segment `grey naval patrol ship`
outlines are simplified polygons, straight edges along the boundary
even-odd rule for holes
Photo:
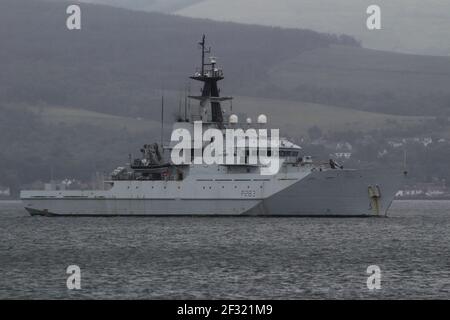
[[[32,215],[57,216],[255,216],[385,216],[406,173],[399,169],[345,169],[332,160],[316,163],[311,157],[302,154],[301,147],[283,138],[279,138],[279,170],[273,175],[262,175],[263,165],[249,164],[246,152],[244,160],[235,164],[175,164],[170,158],[173,142],[165,146],[157,143],[146,145],[141,149],[142,157],[138,159],[131,159],[130,163],[113,171],[103,190],[66,190],[22,191],[21,198],[27,211]],[[188,96],[200,103],[183,119],[174,123],[173,130],[184,129],[194,131],[194,122],[202,121],[203,129],[216,128],[223,132],[230,127],[267,127],[267,115],[259,115],[254,125],[249,118],[243,124],[234,113],[227,115],[221,103],[233,98],[220,96],[218,82],[224,78],[222,69],[218,68],[214,57],[205,63],[205,54],[210,52],[210,48],[205,47],[205,36],[200,43],[202,51],[201,67],[190,78],[204,84],[200,96]]]

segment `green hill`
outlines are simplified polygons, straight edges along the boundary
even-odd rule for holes
[[[305,52],[292,59],[286,60],[271,68],[268,73],[271,85],[285,92],[284,95],[302,100],[310,101],[369,111],[398,114],[435,115],[450,114],[450,58],[400,54],[352,47],[332,46],[328,48],[315,49]]]
[[[88,125],[97,127],[104,130],[125,130],[133,134],[154,132],[158,128],[160,127],[160,123],[156,121],[139,118],[133,118],[113,115],[85,110],[78,108],[73,108],[49,106],[33,107],[29,106],[22,109],[37,115],[42,120],[44,124],[57,125],[65,125],[75,127],[81,125]],[[16,106],[16,110],[21,108]]]
[[[208,16],[216,20],[295,28],[305,28],[323,32],[340,33],[351,35],[362,41],[364,47],[381,50],[433,55],[450,55],[450,43],[442,40],[448,38],[448,31],[450,27],[450,2],[440,0],[376,0],[347,0],[343,1],[329,0],[225,0],[205,0],[180,9],[174,12],[182,15],[196,18]],[[382,29],[374,32],[366,28],[366,11],[369,5],[378,4],[381,9]]]
[[[65,2],[47,2],[39,0],[2,0],[0,4],[0,41],[5,49],[0,51],[0,103],[13,103],[57,105],[131,117],[159,118],[159,102],[161,90],[181,90],[187,85],[188,77],[198,66],[198,49],[195,44],[203,33],[207,33],[214,55],[218,55],[220,65],[224,67],[226,77],[222,85],[225,94],[251,96],[317,103],[375,112],[416,115],[439,115],[448,113],[450,108],[449,58],[396,54],[359,48],[355,40],[349,37],[318,33],[309,30],[287,29],[219,22],[155,13],[138,12],[97,5],[83,4],[83,26],[81,31],[68,31],[65,26]],[[192,90],[198,90],[198,84],[192,84]]]
[[[251,118],[255,120],[259,114],[263,113],[267,115],[269,120],[270,125],[281,129],[283,133],[293,136],[305,135],[311,127],[316,126],[320,128],[325,132],[332,132],[355,131],[368,132],[377,129],[386,130],[399,127],[410,128],[424,123],[431,118],[427,117],[415,116],[399,116],[387,114],[353,110],[346,108],[302,102],[262,98],[246,97],[236,97],[234,104],[239,112],[244,112]]]
[[[339,107],[286,100],[238,96],[233,99],[233,109],[224,103],[223,107],[228,115],[234,112],[251,118],[254,122],[259,114],[267,114],[271,128],[281,128],[281,133],[291,136],[304,136],[311,127],[316,126],[320,128],[325,132],[341,132],[349,130],[354,131],[367,132],[377,129],[389,129],[401,127],[408,128],[420,125],[432,119],[431,117],[411,116],[402,116],[353,110]],[[142,134],[142,143],[151,142],[147,139],[159,140],[160,122],[158,121],[112,115],[80,109],[50,106],[30,107],[31,106],[18,108],[16,105],[16,110],[31,112],[47,125],[62,125],[76,128],[80,125],[94,126],[99,130],[117,131],[121,132],[125,130],[131,134]],[[175,120],[176,109],[170,107],[165,110],[165,141],[170,138],[171,123]],[[176,92],[166,92],[166,100],[173,100]],[[239,120],[245,122],[245,117]]]
[[[101,112],[134,117],[138,116],[150,118],[158,114],[160,90],[182,90],[199,63],[199,52],[196,44],[203,33],[207,33],[209,43],[214,49],[213,54],[218,56],[221,65],[225,68],[227,78],[234,80],[227,82],[227,91],[244,93],[255,92],[265,81],[265,73],[268,67],[307,50],[338,44],[357,45],[351,38],[322,34],[307,30],[294,30],[216,22],[156,13],[138,12],[97,5],[82,4],[82,31],[67,31],[65,10],[68,2],[49,2],[37,0],[1,0],[0,5],[0,42],[3,48],[0,52],[0,68],[2,76],[0,83],[0,103],[19,103],[34,104],[42,102],[51,105],[75,107]],[[278,49],[289,45],[289,50]]]

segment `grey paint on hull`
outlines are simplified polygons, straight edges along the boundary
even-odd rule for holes
[[[266,199],[250,210],[245,214],[252,215],[271,215],[275,214],[289,216],[385,216],[397,192],[406,175],[400,170],[332,170],[321,172],[317,171],[297,183]],[[378,213],[369,196],[369,186],[378,186],[381,194],[378,203]]]
[[[386,215],[395,194],[405,177],[400,170],[383,170],[339,170],[317,171],[287,188],[265,199],[115,199],[34,199],[24,200],[27,211],[32,215],[60,216],[241,216],[328,216],[332,217],[367,216],[382,216]],[[373,206],[368,193],[368,186],[379,186],[381,193],[378,214]]]

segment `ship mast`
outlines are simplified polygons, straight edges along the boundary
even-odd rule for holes
[[[230,97],[220,97],[220,91],[218,87],[217,82],[224,79],[222,70],[216,66],[216,58],[210,57],[210,63],[205,62],[205,53],[211,53],[211,48],[206,46],[206,37],[204,34],[199,44],[202,50],[201,59],[201,67],[200,72],[197,72],[192,76],[190,78],[204,83],[201,93],[201,96],[189,96],[189,98],[199,100],[202,111],[206,111],[206,106],[209,101],[211,108],[211,115],[210,119],[204,119],[201,111],[200,117],[202,121],[210,121],[218,124],[219,127],[222,127],[223,121],[223,114],[220,102],[233,99]]]
[[[202,51],[201,71],[201,73],[202,77],[204,75],[205,59],[205,53],[209,53],[211,52],[211,48],[208,48],[206,51],[205,44],[206,37],[203,33],[202,40],[203,41],[199,42],[199,43],[201,47]]]

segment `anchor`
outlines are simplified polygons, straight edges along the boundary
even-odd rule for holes
[[[376,186],[369,186],[368,189],[368,193],[370,201],[370,208],[375,211],[375,215],[379,215],[380,205],[379,201],[381,197],[381,193],[380,189],[378,185],[374,185]]]

